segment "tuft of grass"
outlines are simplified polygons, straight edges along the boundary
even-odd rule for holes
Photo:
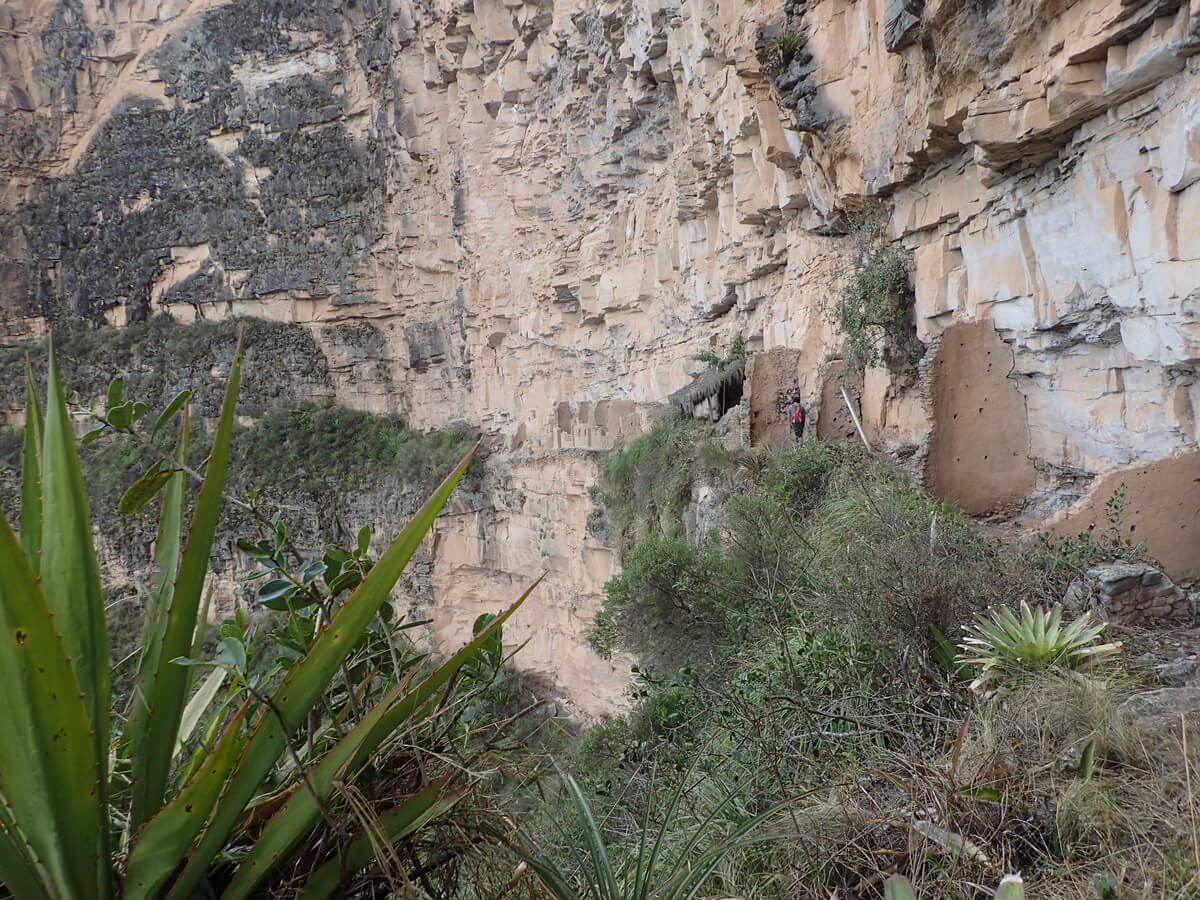
[[[669,415],[610,458],[600,477],[600,501],[617,523],[621,546],[628,547],[640,539],[657,534],[670,539],[683,534],[681,514],[690,501],[693,483],[698,476],[723,469],[730,465],[729,454],[711,441],[711,428],[695,420]]]

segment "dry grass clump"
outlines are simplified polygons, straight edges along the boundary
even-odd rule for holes
[[[834,470],[821,503],[807,521],[806,535],[815,555],[810,566],[814,580],[808,601],[819,615],[859,626],[914,647],[927,644],[930,624],[946,635],[956,634],[958,626],[984,607],[1010,605],[1016,596],[1036,601],[1058,599],[1044,595],[1044,584],[1015,550],[978,533],[957,507],[934,499],[912,483],[889,473],[883,465],[863,459]]]
[[[1178,898],[1200,896],[1200,843],[1187,776],[1200,762],[1189,726],[1187,766],[1179,724],[1158,729],[1135,723],[1118,707],[1139,685],[1120,669],[1096,675],[1050,672],[1029,680],[1004,699],[981,705],[962,721],[941,720],[939,733],[929,740],[879,748],[856,764],[838,769],[813,756],[810,767],[821,772],[827,786],[786,813],[779,824],[787,837],[752,856],[733,853],[724,866],[725,886],[747,897],[875,897],[887,876],[897,872],[911,878],[919,896],[935,898],[984,898],[1005,873],[1022,872],[1029,896],[1062,898]]]
[[[1135,723],[1119,704],[1139,687],[1125,672],[1112,670],[1098,675],[1051,671],[1029,679],[1007,698],[979,707],[963,744],[961,771],[963,784],[998,796],[990,815],[974,813],[970,825],[1005,869],[1035,872],[1061,896],[1096,897],[1096,877],[1115,885],[1120,897],[1177,896],[1200,872],[1200,860],[1181,860],[1181,855],[1192,856],[1195,824],[1189,804],[1187,773],[1200,759],[1194,746],[1185,765],[1181,730],[1148,728],[1146,723]]]

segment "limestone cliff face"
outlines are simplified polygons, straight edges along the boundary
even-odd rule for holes
[[[914,252],[917,335],[928,347],[916,378],[873,369],[852,384],[869,437],[910,456],[932,487],[975,511],[1064,516],[1064,529],[1084,527],[1103,496],[1064,513],[1101,475],[1134,465],[1129,519],[1180,575],[1200,559],[1200,490],[1190,462],[1147,465],[1197,448],[1200,390],[1200,7],[1194,0],[1106,3],[1099,0],[809,0],[230,0],[15,0],[0,11],[0,164],[0,336],[27,337],[65,310],[119,325],[165,309],[182,318],[248,314],[306,324],[317,337],[369,322],[372,347],[345,340],[327,348],[337,400],[363,408],[404,413],[417,428],[469,421],[488,435],[493,499],[441,519],[432,552],[440,634],[454,638],[545,568],[551,573],[516,627],[526,667],[556,677],[585,712],[603,713],[619,695],[624,666],[596,658],[582,640],[614,558],[586,529],[599,453],[628,441],[702,368],[689,357],[744,332],[762,362],[748,372],[751,438],[776,439],[779,398],[798,387],[810,401],[819,434],[843,433],[837,337],[823,312],[838,288],[835,272],[846,212],[875,197],[890,211],[890,234]],[[777,72],[765,65],[770,37],[794,31],[808,40]]]

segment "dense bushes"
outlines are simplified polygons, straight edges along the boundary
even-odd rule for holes
[[[1137,550],[1111,539],[1008,545],[985,537],[953,506],[938,501],[857,450],[810,442],[769,451],[716,452],[703,425],[669,420],[610,460],[601,495],[613,503],[622,529],[621,571],[609,584],[591,636],[600,649],[630,651],[638,657],[630,711],[583,732],[571,764],[615,866],[633,864],[644,836],[658,834],[660,797],[681,789],[685,798],[663,840],[675,848],[713,815],[727,834],[781,800],[785,810],[752,841],[727,846],[703,893],[747,898],[879,896],[890,872],[909,876],[921,897],[987,897],[971,885],[995,885],[1006,872],[1022,870],[1033,895],[1092,896],[1094,877],[1141,895],[1183,896],[1198,872],[1187,858],[1187,831],[1166,812],[1187,800],[1181,749],[1167,737],[1134,736],[1117,706],[1136,686],[1121,670],[1008,670],[1008,701],[972,694],[970,668],[954,657],[960,627],[988,606],[1049,605],[1081,567]],[[552,824],[571,816],[577,801],[551,795],[526,822],[525,833],[547,852],[567,860],[585,832],[565,836]],[[684,511],[700,479],[722,500],[715,530],[684,539]],[[712,835],[696,849],[722,846]]]
[[[729,464],[729,453],[711,440],[709,430],[696,420],[677,416],[669,416],[610,460],[601,474],[600,491],[604,511],[614,520],[618,531],[617,542],[626,547],[652,533],[674,538],[683,536],[681,513],[690,501],[693,484],[697,478],[725,469]]]

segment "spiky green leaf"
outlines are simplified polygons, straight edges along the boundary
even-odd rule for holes
[[[12,826],[1,798],[0,800],[0,884],[8,888],[14,898],[34,900],[52,900],[43,883],[38,867],[33,861],[24,845],[21,837]]]
[[[64,898],[109,897],[111,890],[108,871],[107,826],[103,792],[103,762],[96,757],[87,705],[53,613],[26,558],[4,515],[0,512],[0,685],[0,719],[4,724],[4,735],[0,742],[0,795],[7,807],[6,819],[20,829],[31,848],[27,856],[40,861],[48,893]]]
[[[42,499],[42,473],[41,454],[43,422],[31,365],[27,357],[26,364],[26,400],[24,442],[22,469],[20,527],[21,543],[35,573],[39,573],[42,543],[43,514]]]
[[[196,886],[259,785],[281,755],[288,736],[298,726],[390,592],[477,451],[473,448],[416,514],[318,636],[307,655],[293,664],[250,733],[242,737],[227,730],[207,763],[171,804],[146,826],[129,859],[130,899],[154,896],[173,874],[179,860],[187,857],[187,865],[170,888],[168,897],[187,897]],[[189,849],[202,827],[205,831],[197,847]]]
[[[98,564],[93,544],[90,513],[55,349],[51,341],[45,422],[42,451],[43,525],[41,564],[41,588],[57,629],[61,634],[81,691],[91,727],[92,758],[99,762],[95,798],[102,809],[106,802],[110,722],[110,658],[106,619]],[[107,858],[107,832],[105,828],[104,854]]]
[[[207,467],[182,552],[178,552],[178,519],[174,519],[176,497],[168,491],[167,500],[172,503],[171,517],[175,531],[166,532],[168,514],[165,505],[160,535],[167,540],[171,554],[179,553],[171,589],[164,580],[154,599],[155,609],[149,611],[139,683],[141,687],[132,716],[138,734],[144,735],[141,750],[134,746],[137,780],[134,785],[130,829],[135,831],[161,808],[183,710],[191,680],[191,669],[168,662],[190,652],[222,500],[241,374],[243,337],[239,335]],[[188,417],[185,413],[181,421],[176,453],[186,452]]]
[[[343,874],[350,875],[370,865],[375,859],[377,843],[393,843],[414,832],[424,824],[449,810],[459,798],[452,794],[444,794],[444,779],[434,782],[400,806],[382,815],[374,826],[376,833],[373,837],[364,833],[354,839],[340,856],[325,864],[311,876],[298,896],[298,900],[321,900],[334,895],[343,882]]]
[[[498,634],[503,624],[522,604],[542,579],[540,577],[518,600],[445,663],[405,693],[406,681],[397,685],[332,749],[308,775],[303,789],[296,790],[285,806],[270,821],[250,852],[243,860],[224,897],[233,900],[247,896],[277,861],[284,857],[316,824],[322,814],[314,795],[324,801],[331,796],[335,781],[356,768],[389,736],[401,728],[413,725],[429,701],[476,652]]]

